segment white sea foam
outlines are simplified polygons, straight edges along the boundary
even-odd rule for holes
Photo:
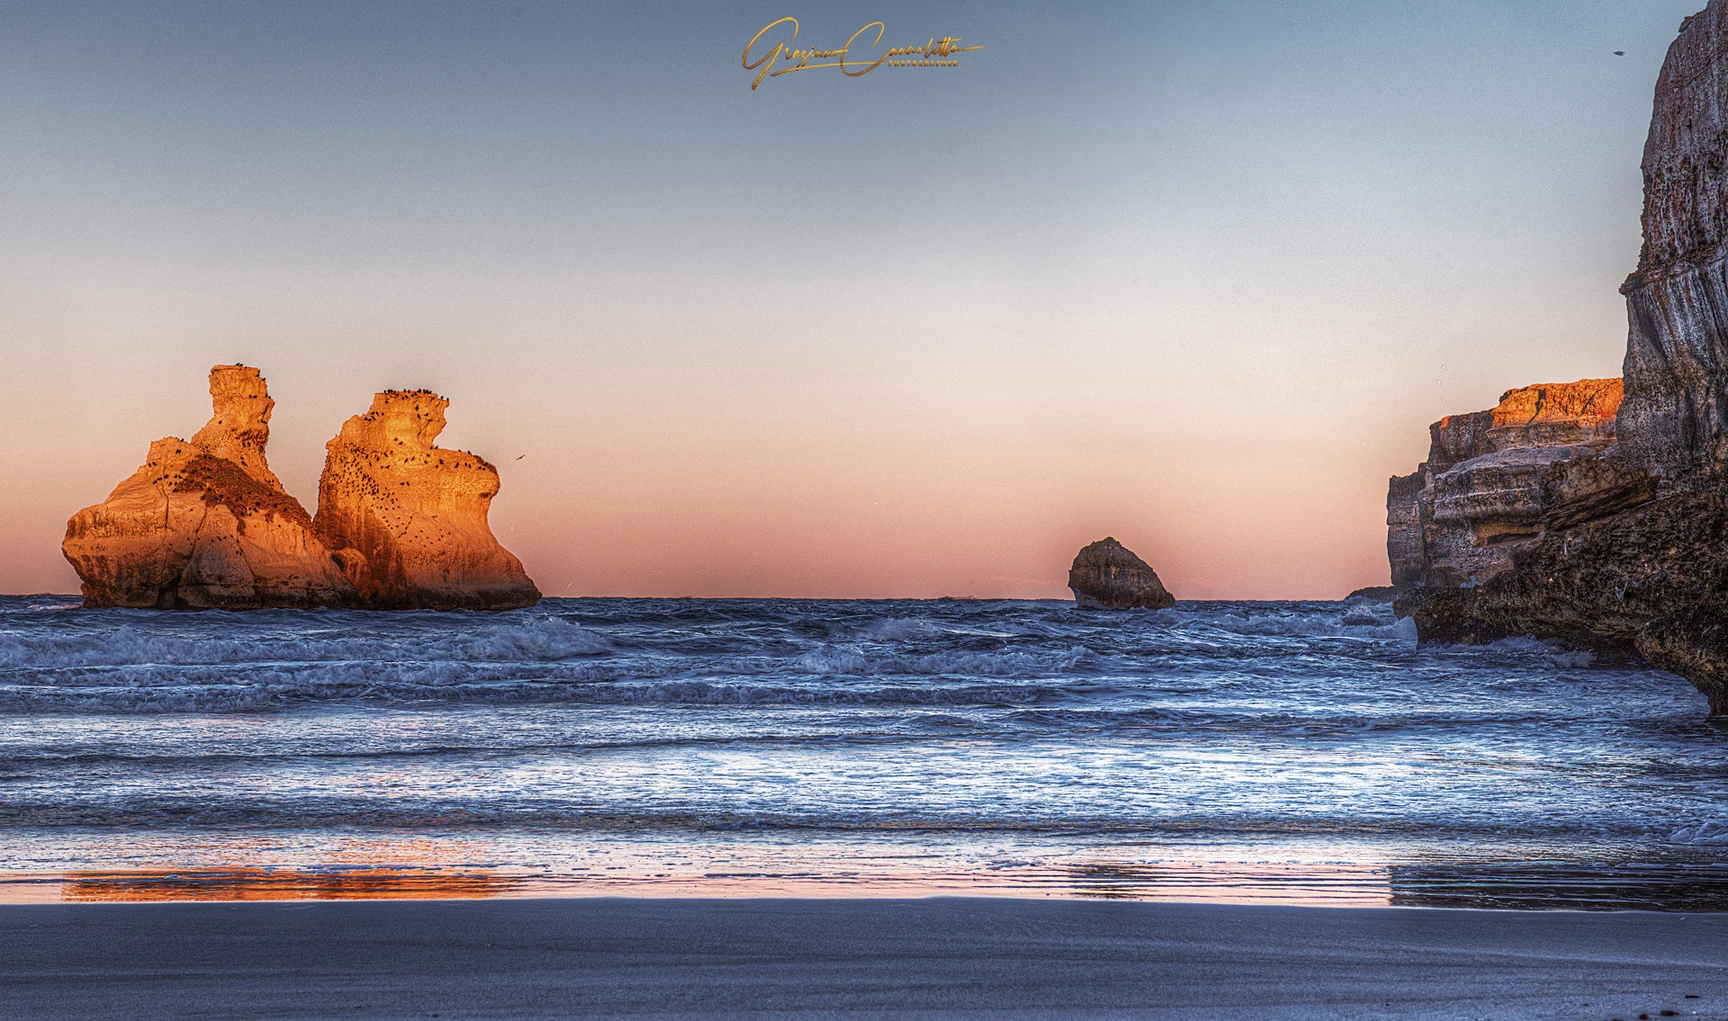
[[[1710,819],[1672,829],[1668,836],[1669,841],[1674,844],[1715,846],[1728,845],[1728,819]]]
[[[1357,605],[1349,608],[1342,616],[1341,623],[1346,626],[1379,626],[1387,623],[1371,606],[1363,605]]]
[[[1588,650],[1568,648],[1557,643],[1548,642],[1525,636],[1516,636],[1473,647],[1487,654],[1534,660],[1562,669],[1583,669],[1591,666],[1596,656]]]

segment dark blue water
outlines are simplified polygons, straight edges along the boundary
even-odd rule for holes
[[[1040,602],[552,600],[507,614],[83,611],[64,599],[0,598],[0,842],[9,876],[40,891],[43,876],[229,876],[456,875],[484,877],[502,892],[902,892],[917,889],[1359,901],[1711,906],[1728,886],[1728,735],[1685,681],[1657,671],[1604,667],[1533,641],[1420,649],[1383,603],[1184,603],[1164,612],[1096,613]]]

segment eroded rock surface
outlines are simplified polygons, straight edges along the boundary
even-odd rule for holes
[[[313,532],[311,516],[283,488],[267,464],[268,423],[274,403],[257,368],[235,365],[214,367],[209,375],[214,417],[189,441],[170,437],[152,442],[144,466],[117,486],[103,503],[83,509],[70,519],[61,549],[80,577],[86,606],[244,609],[271,606],[295,607],[355,604],[358,594]]]
[[[1607,400],[1562,402],[1559,425],[1542,425],[1542,441],[1558,443],[1551,454],[1478,455],[1427,480],[1412,498],[1408,479],[1395,480],[1389,494],[1389,554],[1395,579],[1415,578],[1395,607],[1414,618],[1422,641],[1482,642],[1516,634],[1558,639],[1617,655],[1636,655],[1690,679],[1706,696],[1713,714],[1728,713],[1728,270],[1728,49],[1724,0],[1713,0],[1702,13],[1686,19],[1662,66],[1644,156],[1644,241],[1637,268],[1622,287],[1630,319],[1622,400],[1616,414]],[[1425,546],[1412,553],[1408,519],[1421,518]],[[1452,445],[1473,453],[1478,422]]]
[[[1652,621],[1640,631],[1636,640],[1636,648],[1651,664],[1686,677],[1706,696],[1712,716],[1728,715],[1728,613],[1721,602],[1693,604]]]
[[[1176,600],[1164,587],[1153,569],[1111,536],[1083,547],[1072,563],[1068,583],[1079,607],[1109,609],[1144,608],[1159,609],[1172,606]]]
[[[1432,425],[1429,458],[1412,475],[1392,478],[1388,492],[1388,551],[1393,583],[1396,587],[1481,585],[1510,567],[1515,553],[1551,531],[1597,518],[1652,498],[1655,480],[1622,457],[1615,444],[1615,415],[1623,392],[1619,379],[1588,379],[1569,383],[1531,385],[1506,392],[1495,409],[1444,418]]]
[[[1627,393],[1620,423],[1621,440],[1633,457],[1663,476],[1667,487],[1686,486],[1698,477],[1720,477],[1728,460],[1728,279],[1724,247],[1728,224],[1728,68],[1722,59],[1728,52],[1728,22],[1720,0],[1713,0],[1703,11],[1685,20],[1664,61],[1656,87],[1652,121],[1642,159],[1644,181],[1643,240],[1638,266],[1621,288],[1627,300],[1630,330],[1624,369]]]
[[[350,418],[328,444],[314,529],[329,547],[358,551],[342,565],[367,605],[382,607],[502,609],[533,605],[541,596],[517,558],[499,544],[488,526],[489,505],[500,486],[497,469],[475,454],[436,447],[433,442],[444,427],[448,400],[427,391],[388,391],[376,395],[370,411]]]

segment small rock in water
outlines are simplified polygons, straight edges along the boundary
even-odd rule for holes
[[[1111,536],[1083,547],[1072,564],[1068,583],[1078,606],[1085,608],[1141,608],[1160,609],[1172,606],[1176,600],[1164,587],[1153,569]]]
[[[1401,594],[1401,590],[1394,586],[1371,586],[1354,590],[1344,598],[1349,601],[1391,602]]]

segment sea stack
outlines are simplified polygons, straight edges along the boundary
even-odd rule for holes
[[[261,607],[347,606],[357,603],[357,593],[314,533],[312,518],[269,469],[265,454],[273,402],[258,369],[238,364],[213,367],[208,378],[214,417],[189,441],[171,437],[152,442],[144,466],[114,489],[103,503],[80,510],[69,521],[61,550],[79,575],[86,607],[251,609]]]
[[[1089,609],[1166,608],[1174,605],[1175,599],[1164,587],[1153,569],[1111,536],[1083,547],[1072,563],[1068,583],[1078,606]]]
[[[1630,319],[1623,394],[1609,426],[1606,399],[1570,410],[1563,452],[1527,455],[1547,466],[1513,485],[1505,473],[1479,472],[1467,484],[1459,471],[1488,455],[1459,430],[1438,422],[1429,462],[1413,477],[1394,479],[1389,498],[1389,550],[1394,581],[1407,587],[1397,612],[1414,617],[1420,640],[1475,642],[1522,634],[1562,640],[1612,653],[1633,653],[1689,679],[1706,695],[1713,715],[1728,713],[1728,386],[1728,59],[1728,26],[1723,0],[1712,0],[1704,11],[1685,20],[1667,55],[1656,86],[1652,123],[1643,155],[1643,244],[1637,268],[1622,286]],[[1455,434],[1436,463],[1441,431]],[[1449,464],[1454,453],[1474,460]]]
[[[541,596],[518,559],[499,544],[488,526],[489,504],[501,487],[497,470],[478,455],[436,447],[433,441],[444,428],[447,399],[426,390],[377,393],[368,412],[350,418],[328,444],[314,529],[328,547],[358,552],[342,561],[346,575],[369,606],[381,608],[505,609],[534,605]]]

